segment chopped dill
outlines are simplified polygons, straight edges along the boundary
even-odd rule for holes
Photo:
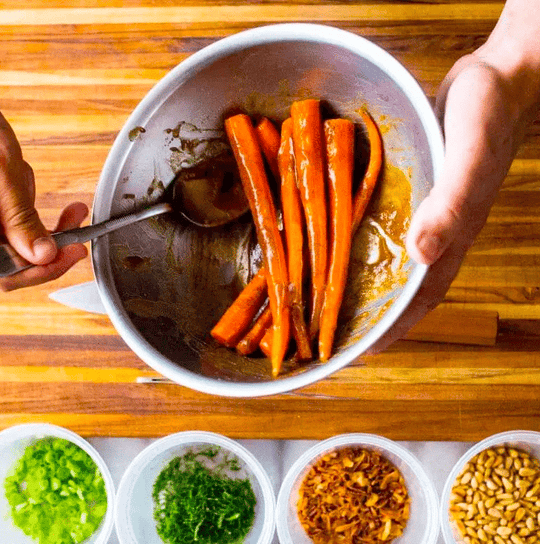
[[[241,468],[238,458],[224,454],[219,447],[209,447],[199,451],[190,450],[182,456],[174,458],[159,474],[153,486],[154,514],[158,534],[168,544],[241,544],[254,523],[256,499],[249,479],[234,479],[227,472],[238,472]]]

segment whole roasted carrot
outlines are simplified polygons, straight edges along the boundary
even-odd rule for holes
[[[315,99],[294,102],[291,107],[291,116],[293,124],[293,139],[298,185],[305,215],[309,247],[311,270],[311,305],[309,330],[311,338],[315,337],[319,329],[319,322],[323,301],[327,270],[327,221],[325,175],[323,145],[322,124],[320,106],[320,101]]]
[[[281,140],[279,132],[271,121],[268,118],[264,117],[256,124],[256,131],[259,144],[270,168],[270,169],[276,180],[279,180],[278,155]]]
[[[267,297],[267,285],[266,274],[262,268],[254,276],[223,315],[211,331],[212,337],[221,344],[231,348],[235,347],[248,330]]]
[[[383,148],[381,136],[377,126],[370,114],[364,109],[359,111],[365,125],[370,146],[370,156],[367,168],[362,181],[354,196],[353,209],[353,233],[356,231],[362,219],[375,187],[380,173],[383,157]]]
[[[319,359],[326,362],[332,353],[332,349],[339,311],[342,301],[347,278],[352,236],[352,185],[354,162],[354,123],[345,119],[334,119],[325,121],[324,126],[328,187],[329,185],[329,209],[330,253],[328,276],[320,322],[319,341]]]
[[[246,355],[253,352],[258,346],[260,340],[265,331],[271,324],[271,318],[267,319],[271,309],[268,308],[268,311],[262,312],[250,330],[246,334],[246,327],[243,320],[227,320],[227,314],[224,314],[225,323],[230,340],[227,342],[228,347],[236,347],[239,352]],[[272,122],[268,118],[263,117],[256,126],[257,139],[270,168],[275,176],[279,176],[277,163],[280,141],[280,134]],[[266,297],[262,295],[267,293],[265,272],[264,267],[259,270],[257,281],[264,276],[264,285],[259,283],[257,285],[261,289],[260,294],[261,296],[253,300],[253,305],[249,307],[249,310],[246,316],[250,318],[250,323],[265,302]],[[234,309],[239,307],[242,302],[241,297],[230,306]],[[238,336],[241,328],[241,338],[236,345],[230,345]],[[225,327],[220,327],[219,332]],[[261,337],[257,339],[257,334]],[[262,331],[259,330],[264,327]]]
[[[267,162],[274,176],[279,180],[278,155],[280,143],[280,134],[272,122],[268,118],[263,117],[256,126],[256,132],[258,141]],[[223,315],[224,324],[218,323],[219,326],[216,334],[223,335],[223,330],[227,329],[227,347],[239,347],[235,344],[231,345],[235,338],[241,338],[246,332],[246,328],[244,320],[237,320],[233,310],[239,311],[242,300],[237,301],[232,304],[231,316],[235,316],[234,320],[228,318],[227,314]],[[261,297],[257,298],[261,303],[256,307],[255,299],[247,315],[251,322],[266,300],[261,293]],[[260,277],[264,277],[265,281],[264,286],[260,283],[261,291],[266,292],[266,281],[264,268],[261,268],[259,272]],[[240,347],[240,351],[244,352],[246,348],[246,342]],[[241,311],[246,312],[244,307]],[[220,341],[218,337],[216,340]]]
[[[269,187],[262,156],[255,130],[249,117],[243,113],[225,119],[225,127],[239,170],[240,177],[250,206],[256,228],[258,241],[262,250],[268,288],[268,294],[273,320],[273,337],[271,359],[273,376],[277,376],[287,349],[290,336],[290,313],[288,299],[288,278],[286,258],[282,240],[278,227],[276,208]]]
[[[304,220],[301,199],[296,180],[296,169],[293,142],[293,134],[292,119],[288,118],[283,122],[281,130],[281,143],[278,155],[278,163],[281,182],[281,200],[286,247],[289,278],[289,289],[293,332],[297,346],[299,358],[303,360],[311,359],[312,353],[310,341],[304,314],[303,288],[304,270]]]
[[[266,331],[263,337],[260,342],[259,346],[261,350],[267,357],[271,356],[273,341],[273,327],[270,326]]]
[[[236,350],[243,355],[248,355],[254,352],[259,346],[259,344],[268,329],[272,324],[272,316],[270,307],[268,304],[265,309],[260,314],[252,327],[242,339],[240,340],[236,346]]]

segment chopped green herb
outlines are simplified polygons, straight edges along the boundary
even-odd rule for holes
[[[175,458],[165,467],[156,480],[153,489],[154,511],[158,534],[168,544],[233,544],[242,543],[254,523],[256,499],[249,478],[237,479],[230,476],[229,472],[238,472],[241,468],[237,458],[225,455],[219,448],[210,447],[197,452],[189,450],[185,455]]]
[[[135,141],[141,134],[146,132],[146,128],[139,126],[136,127],[130,130],[128,137],[130,141]]]
[[[37,540],[41,544],[77,544],[84,541],[95,532],[107,510],[107,497],[103,478],[96,464],[86,452],[68,440],[57,438],[46,438],[36,442],[27,448],[15,466],[12,474],[5,479],[4,485],[6,497],[10,505],[12,518],[15,524],[27,535]]]

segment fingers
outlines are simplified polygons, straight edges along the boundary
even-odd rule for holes
[[[41,221],[34,206],[35,194],[34,174],[30,165],[23,160],[21,149],[12,128],[0,113],[0,230],[18,253],[28,261],[38,266],[25,270],[18,274],[0,280],[0,290],[6,291],[39,284],[58,278],[77,262],[88,255],[86,247],[80,244],[58,249],[50,234]],[[58,222],[57,231],[78,227],[88,214],[88,207],[82,203],[74,203],[65,208]]]
[[[87,205],[81,202],[77,202],[69,205],[63,210],[54,232],[62,231],[78,227],[87,216],[89,211]]]
[[[44,264],[52,261],[56,255],[57,249],[48,232],[42,223],[34,206],[35,191],[34,176],[32,169],[23,159],[19,144],[12,129],[0,113],[0,229],[17,252],[27,260],[35,264]]]
[[[57,279],[70,269],[75,264],[87,256],[88,252],[85,246],[81,244],[74,244],[74,245],[59,249],[55,260],[50,264],[39,266],[25,270],[15,275],[0,279],[0,290],[7,292],[26,287],[34,286],[48,282]]]
[[[466,248],[471,245],[486,220],[499,188],[507,173],[517,147],[516,140],[515,116],[505,100],[505,87],[496,71],[484,63],[469,60],[463,63],[462,72],[449,74],[450,87],[441,91],[446,104],[445,117],[446,152],[442,171],[429,195],[422,203],[413,217],[407,238],[407,249],[411,257],[420,263],[431,264],[437,261],[453,241]]]
[[[6,291],[10,291],[21,288],[38,285],[56,279],[65,273],[76,263],[87,256],[88,252],[86,247],[82,244],[75,244],[65,247],[59,248],[54,260],[46,265],[38,266],[25,270],[15,275],[0,279],[0,290]],[[64,230],[78,227],[88,214],[88,209],[86,205],[82,203],[74,203],[66,207],[63,211],[58,222],[57,230]]]

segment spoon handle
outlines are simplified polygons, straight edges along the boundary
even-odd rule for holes
[[[126,226],[144,219],[169,212],[173,209],[169,203],[161,203],[133,213],[120,217],[103,221],[103,222],[52,234],[57,246],[61,247],[75,243],[83,243],[113,231],[119,228]]]
[[[60,248],[61,247],[75,243],[83,243],[135,222],[154,216],[172,211],[171,205],[167,203],[163,203],[154,205],[142,210],[128,214],[124,216],[113,219],[107,220],[97,224],[51,234]],[[8,243],[0,243],[0,277],[5,277],[35,266],[22,258]]]

